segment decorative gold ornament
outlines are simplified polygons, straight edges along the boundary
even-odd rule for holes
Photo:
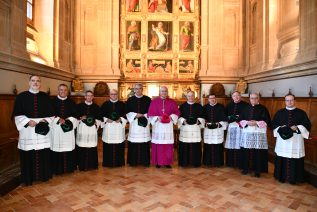
[[[74,92],[83,92],[84,88],[84,86],[82,80],[79,78],[75,78],[74,80],[73,78],[72,84],[72,88]]]

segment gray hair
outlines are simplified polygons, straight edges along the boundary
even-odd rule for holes
[[[138,86],[143,89],[143,84],[141,83],[136,83],[134,87]]]

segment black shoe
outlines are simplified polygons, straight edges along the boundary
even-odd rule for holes
[[[168,168],[172,168],[171,165],[167,165],[164,167]]]
[[[248,174],[248,171],[247,170],[243,170],[242,169],[241,174],[246,175]]]
[[[280,178],[279,182],[281,183],[285,183],[285,180],[281,180]]]
[[[255,172],[254,177],[260,178],[260,173],[256,173]]]
[[[160,165],[156,165],[156,168],[161,168],[161,166]]]
[[[290,181],[289,183],[293,185],[297,184],[296,183],[295,181]]]

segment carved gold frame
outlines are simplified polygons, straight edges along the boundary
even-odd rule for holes
[[[128,12],[127,7],[129,3],[129,0],[121,0],[120,29],[120,68],[123,75],[122,80],[126,79],[140,81],[157,80],[159,81],[163,79],[189,81],[196,80],[198,75],[200,55],[200,13],[199,15],[200,7],[200,0],[192,0],[194,5],[194,10],[190,13],[186,13],[179,10],[181,0],[173,0],[173,13],[150,13],[148,10],[148,0],[139,0],[140,8],[141,12]],[[172,43],[172,49],[166,52],[164,51],[150,51],[148,47],[149,39],[150,39],[148,34],[149,24],[152,21],[172,22]],[[127,36],[127,23],[134,20],[141,22],[140,36],[141,44],[140,50],[130,51],[127,48],[128,37]],[[193,51],[180,51],[180,24],[185,21],[193,22]],[[148,73],[148,60],[172,60],[172,72],[168,75],[156,74]],[[183,74],[179,72],[179,60],[194,60],[194,69],[193,73],[189,73]],[[139,74],[131,74],[127,72],[127,59],[140,60],[141,62],[141,69]]]

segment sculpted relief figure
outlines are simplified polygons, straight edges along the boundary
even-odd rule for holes
[[[236,91],[241,92],[239,93],[244,94],[246,92],[247,86],[247,82],[243,80],[243,79],[242,77],[239,81],[238,83],[237,81],[236,87]]]
[[[84,88],[84,86],[81,79],[77,78],[75,78],[72,82],[72,87],[74,92],[83,92]]]

